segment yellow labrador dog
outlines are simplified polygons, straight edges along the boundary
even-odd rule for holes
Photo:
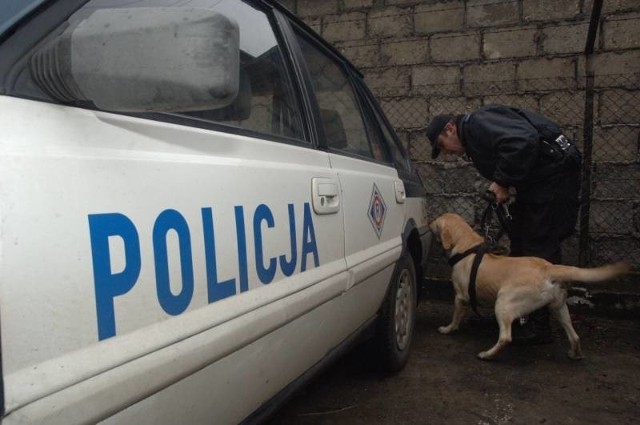
[[[566,302],[568,282],[572,281],[585,282],[597,282],[612,279],[630,271],[629,264],[618,263],[590,269],[559,265],[554,265],[543,259],[535,257],[509,257],[486,254],[479,265],[476,280],[476,294],[479,304],[494,305],[495,314],[500,330],[498,342],[490,349],[479,353],[478,357],[485,360],[493,359],[501,350],[511,342],[511,329],[513,321],[547,305],[554,317],[561,323],[571,345],[568,355],[571,359],[581,359],[582,355],[579,338],[572,325]],[[461,216],[451,213],[445,213],[431,223],[430,228],[451,256],[472,251],[474,247],[484,243],[484,239],[469,226]],[[470,298],[469,293],[470,274],[475,254],[469,254],[453,265],[451,277],[455,292],[455,306],[451,323],[438,329],[440,333],[447,334],[458,329],[461,322],[469,311]]]

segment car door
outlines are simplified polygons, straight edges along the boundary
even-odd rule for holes
[[[404,186],[392,164],[390,152],[386,146],[373,137],[367,127],[367,116],[363,114],[359,96],[351,82],[347,70],[335,56],[299,34],[298,39],[301,50],[306,62],[320,112],[320,122],[325,135],[332,169],[337,173],[341,188],[345,235],[345,256],[350,275],[349,290],[362,301],[351,306],[353,315],[361,320],[372,316],[380,306],[391,277],[395,261],[399,258],[402,250],[402,233],[405,220],[404,203],[405,199]]]
[[[121,114],[103,111],[87,103],[62,104],[44,93],[0,97],[0,182],[2,253],[0,301],[5,418],[45,423],[93,423],[113,415],[111,422],[133,423],[237,423],[321,359],[355,329],[333,306],[348,283],[344,253],[344,220],[338,178],[326,152],[314,149],[302,119],[300,99],[267,11],[240,1],[209,2],[213,9],[238,22],[240,35],[240,82],[238,98],[226,108],[170,113]],[[74,24],[104,7],[105,2],[91,1],[68,20]],[[153,6],[145,1],[127,3],[122,7]]]

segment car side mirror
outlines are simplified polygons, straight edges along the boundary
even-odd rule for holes
[[[121,9],[100,9],[71,26],[40,49],[31,59],[31,73],[38,85],[52,97],[63,102],[90,100],[100,109],[123,112],[168,111],[186,111],[221,108],[231,104],[238,94],[239,80],[239,32],[237,23],[222,15],[208,10],[173,8],[127,8]]]

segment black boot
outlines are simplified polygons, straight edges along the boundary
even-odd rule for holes
[[[518,319],[512,328],[512,344],[517,345],[531,345],[548,344],[553,341],[550,323],[550,315],[548,309],[545,307],[531,313],[524,324],[520,324]]]

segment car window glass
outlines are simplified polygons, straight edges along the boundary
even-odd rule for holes
[[[310,74],[320,110],[321,120],[330,150],[337,150],[367,157],[374,157],[367,135],[360,110],[357,104],[353,89],[344,70],[328,56],[322,52],[303,37],[299,35],[298,40]]]
[[[240,39],[240,84],[238,98],[230,105],[221,109],[187,112],[181,114],[194,118],[231,125],[263,133],[298,138],[303,138],[300,110],[296,102],[293,90],[287,75],[282,52],[267,15],[262,11],[250,5],[237,0],[193,0],[187,1],[163,0],[92,0],[74,15],[69,21],[81,19],[100,8],[166,7],[202,8],[218,12],[235,21],[239,25]]]
[[[378,161],[388,164],[392,163],[389,143],[392,143],[388,137],[387,132],[383,130],[380,124],[377,115],[370,113],[365,113],[364,118],[368,131],[371,149],[374,158]],[[367,111],[371,111],[373,109],[370,103],[361,98],[363,105],[366,105]]]
[[[385,122],[377,109],[373,108],[378,122],[383,134],[387,146],[390,150],[394,165],[398,168],[406,170],[411,170],[410,160],[399,146],[399,140],[392,132]]]

